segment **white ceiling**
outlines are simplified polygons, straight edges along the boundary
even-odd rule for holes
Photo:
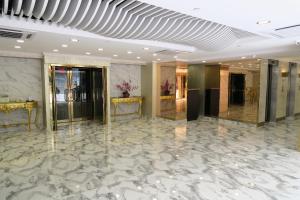
[[[24,29],[36,31],[35,36],[31,39],[22,44],[17,44],[15,40],[0,38],[0,50],[5,51],[28,52],[39,54],[43,52],[52,52],[53,49],[59,49],[58,53],[79,54],[84,54],[89,51],[93,56],[109,57],[137,61],[151,61],[159,59],[163,61],[168,61],[178,59],[193,62],[198,62],[203,60],[212,61],[232,60],[244,56],[248,58],[254,57],[275,58],[287,58],[293,61],[300,61],[300,47],[295,44],[296,40],[300,40],[300,32],[290,37],[279,38],[269,35],[277,32],[273,31],[278,28],[300,24],[300,12],[297,10],[300,6],[300,0],[294,0],[277,1],[265,0],[261,1],[255,0],[212,0],[208,1],[200,0],[185,0],[183,4],[181,0],[141,0],[144,2],[203,19],[208,20],[253,33],[264,37],[243,38],[235,42],[224,49],[211,51],[207,51],[191,44],[179,44],[167,42],[157,42],[142,40],[134,40],[114,39],[80,30],[42,23],[32,20],[21,19],[14,17],[0,16],[0,27]],[[191,53],[179,53],[175,59],[173,55],[163,55],[153,56],[152,53],[166,49],[186,51]],[[259,25],[256,23],[261,20],[270,20],[271,24]],[[78,43],[73,43],[69,40],[74,37],[80,40]],[[22,49],[15,49],[14,45],[20,45]],[[60,47],[63,44],[68,44],[67,48]],[[105,51],[98,51],[97,48],[103,48]],[[143,50],[144,46],[150,48],[149,50]],[[115,53],[119,57],[112,57]],[[132,51],[132,54],[128,54],[127,51]]]

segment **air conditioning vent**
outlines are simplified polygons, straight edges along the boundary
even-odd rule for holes
[[[186,53],[190,53],[191,52],[184,51],[170,50],[162,50],[154,53],[157,53],[155,54],[163,55],[174,56],[178,54]]]
[[[10,29],[0,28],[0,37],[15,39],[31,39],[33,35],[33,33],[28,31],[14,30]]]
[[[299,36],[300,34],[300,25],[294,25],[292,26],[284,27],[276,29],[275,30],[277,34],[279,34],[284,37],[290,37]]]

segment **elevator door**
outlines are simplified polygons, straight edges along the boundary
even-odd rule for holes
[[[55,77],[55,109],[54,117],[57,123],[71,122],[87,120],[99,120],[103,121],[104,106],[103,95],[103,86],[102,69],[96,68],[55,67],[54,71]]]
[[[230,92],[230,100],[229,98],[230,105],[244,105],[245,101],[245,74],[235,74],[231,73],[230,76],[230,86],[229,84]]]

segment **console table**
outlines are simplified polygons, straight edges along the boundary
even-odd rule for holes
[[[28,130],[31,130],[31,114],[33,109],[36,109],[36,114],[37,112],[38,104],[36,101],[31,101],[29,102],[14,102],[0,103],[0,112],[8,113],[15,110],[22,109],[20,110],[25,110],[27,111],[28,119],[26,123],[10,124],[6,124],[0,126],[4,127],[9,127],[15,125],[27,124]],[[35,118],[35,123],[37,118],[37,113],[36,115]]]
[[[143,101],[143,97],[137,96],[135,97],[122,98],[116,97],[112,97],[111,100],[112,103],[114,108],[113,117],[114,117],[114,121],[116,120],[116,116],[127,115],[134,114],[138,114],[141,118],[142,114],[141,110]],[[131,113],[126,113],[118,114],[117,111],[119,104],[139,104],[137,112]]]

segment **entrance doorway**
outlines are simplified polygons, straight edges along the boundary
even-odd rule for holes
[[[105,118],[105,92],[104,88],[106,81],[105,74],[102,68],[76,67],[54,66],[52,67],[53,87],[53,129],[56,130],[58,125],[63,124],[81,121],[92,120],[98,121],[104,124]]]
[[[230,105],[239,105],[243,106],[245,103],[245,74],[238,74],[230,73],[230,87],[229,85],[230,91]]]

